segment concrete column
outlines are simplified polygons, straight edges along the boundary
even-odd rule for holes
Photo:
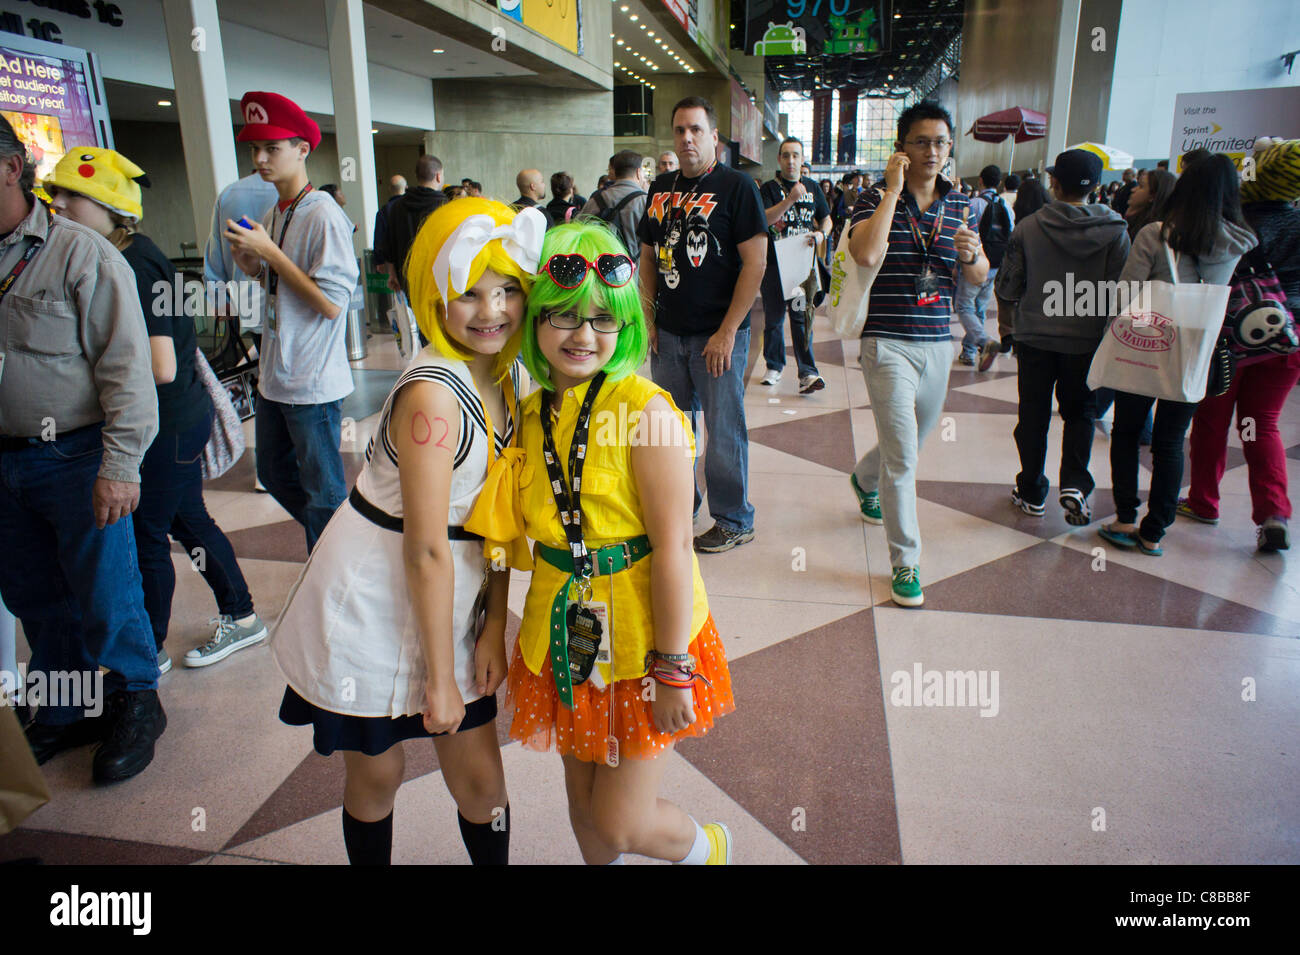
[[[216,0],[163,0],[162,4],[193,217],[194,233],[201,254],[218,194],[222,188],[239,178],[231,119],[230,100],[223,55]]]
[[[373,228],[378,204],[369,94],[369,87],[362,0],[324,0],[337,145],[340,165],[340,184],[347,201],[347,208],[358,227],[353,239],[358,257],[366,247],[373,247]]]
[[[1069,127],[1070,109],[1076,48],[1082,2],[1078,0],[1060,0],[1060,14],[1055,45],[1056,52],[1051,80],[1051,92],[1049,110],[1049,120],[1046,142],[1047,163],[1051,164],[1059,153],[1066,149]]]

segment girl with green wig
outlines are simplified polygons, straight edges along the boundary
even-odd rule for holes
[[[691,428],[665,391],[636,373],[647,355],[648,336],[632,262],[612,230],[590,219],[556,227],[547,232],[523,323],[521,357],[540,388],[521,403],[519,490],[522,531],[537,542],[536,561],[507,685],[515,710],[509,733],[528,747],[562,754],[571,820],[583,857],[590,864],[620,864],[625,851],[687,864],[725,864],[730,860],[731,836],[722,824],[701,825],[658,793],[668,753],[678,739],[705,734],[717,717],[734,709],[725,652],[712,619],[692,543],[694,449]]]

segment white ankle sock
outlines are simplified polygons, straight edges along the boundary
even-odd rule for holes
[[[698,822],[691,818],[691,822],[695,827],[695,840],[690,852],[677,864],[686,865],[705,865],[709,856],[710,846],[707,835]]]
[[[250,626],[256,618],[256,613],[240,618],[239,618],[234,621],[238,626],[245,627]]]

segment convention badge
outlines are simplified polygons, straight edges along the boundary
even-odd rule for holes
[[[941,295],[941,285],[938,275],[927,266],[919,277],[915,278],[916,303],[921,306],[934,304],[940,301]]]
[[[567,647],[571,681],[575,686],[584,683],[590,676],[597,657],[603,634],[603,628],[600,618],[586,604],[569,600],[566,611]]]
[[[266,301],[266,327],[269,332],[273,333],[277,333],[277,323],[275,301],[275,296],[267,296]]]
[[[665,245],[660,245],[658,252],[658,266],[660,273],[666,275],[670,273],[674,270],[673,254],[673,249]]]

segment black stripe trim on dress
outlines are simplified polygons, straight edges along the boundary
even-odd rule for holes
[[[355,485],[349,495],[349,503],[363,517],[372,523],[386,530],[402,533],[404,529],[404,519],[388,514],[366,499]],[[461,525],[447,525],[447,535],[449,540],[470,541],[483,541],[481,536],[468,531]]]
[[[460,438],[453,466],[458,467],[467,457],[472,443],[471,418],[479,423],[480,429],[486,431],[480,402],[477,395],[467,389],[463,382],[449,370],[436,366],[420,366],[408,370],[400,377],[393,390],[393,396],[406,384],[415,379],[432,381],[443,385],[449,389],[457,399],[461,414]],[[381,442],[387,455],[394,466],[399,466],[397,450],[389,435],[392,407],[390,402],[381,418],[380,429]]]

